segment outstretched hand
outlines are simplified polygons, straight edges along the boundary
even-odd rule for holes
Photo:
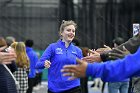
[[[90,55],[82,58],[82,60],[83,60],[89,63],[98,62],[102,62],[102,60],[100,56],[100,53],[102,53],[112,50],[109,46],[104,45],[104,48],[99,48],[96,50],[90,50],[89,48],[89,51]]]
[[[114,49],[115,53],[110,53],[108,54],[109,58],[114,59],[123,58],[127,55],[131,53],[123,46],[123,50],[118,49],[114,48],[113,51]]]
[[[87,62],[84,61],[79,59],[76,59],[76,60],[78,64],[76,65],[65,65],[61,71],[63,74],[63,76],[70,76],[69,80],[71,80],[81,77],[85,77],[86,75]]]
[[[7,47],[1,47],[0,50],[0,63],[3,64],[9,64],[14,60],[16,60],[16,56],[17,58],[16,54],[13,49],[8,50],[8,52],[1,52]]]
[[[90,55],[82,58],[82,60],[83,60],[89,63],[97,62],[101,62],[102,61],[100,57],[100,53],[97,52],[92,50],[89,50],[90,54]]]
[[[101,53],[102,53],[112,50],[109,46],[105,45],[104,46],[103,48],[98,48],[96,51],[96,52]]]

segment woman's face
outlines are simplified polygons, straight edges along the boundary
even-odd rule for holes
[[[74,40],[75,34],[75,29],[74,25],[68,25],[70,26],[66,26],[64,29],[64,31],[62,31],[61,36],[62,36],[62,40],[68,42],[72,42],[73,38]]]

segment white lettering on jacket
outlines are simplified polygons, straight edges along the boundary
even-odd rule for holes
[[[62,49],[60,48],[56,48],[56,52],[55,50],[56,54],[63,54]]]

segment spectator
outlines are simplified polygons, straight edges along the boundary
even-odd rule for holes
[[[129,79],[124,79],[126,80],[122,80],[118,82],[108,82],[108,89],[109,93],[118,93],[119,90],[119,93],[128,93],[129,83]],[[122,44],[123,42],[124,44],[124,39],[120,37],[118,37],[113,40],[114,48]]]
[[[5,67],[6,65],[4,64],[11,64],[13,60],[14,61],[16,59],[16,55],[14,51],[12,50],[14,49],[11,49],[6,52],[4,51],[6,47],[5,44],[7,43],[2,43],[3,41],[4,40],[5,42],[4,38],[2,37],[0,37],[2,41],[2,42],[0,40],[0,93],[17,93],[16,86],[15,82],[13,78],[9,72]],[[2,52],[3,51],[5,52]]]
[[[132,54],[127,55],[128,53],[130,53],[126,49],[123,51],[116,49],[114,50],[118,52],[124,53],[125,56],[126,54],[127,56],[123,59],[113,60],[115,61],[109,61],[102,63],[96,63],[98,62],[92,63],[88,63],[83,60],[76,59],[78,60],[76,61],[80,64],[78,65],[65,65],[61,71],[64,73],[63,76],[71,76],[71,73],[74,73],[73,78],[70,79],[76,79],[74,78],[79,77],[92,76],[94,78],[100,77],[103,81],[111,82],[115,82],[125,79],[135,76],[140,76],[140,56],[139,58],[140,52],[140,47],[135,54]],[[118,54],[116,53],[111,53],[108,55],[113,56],[118,56]],[[134,63],[135,61],[135,65]]]
[[[7,36],[6,39],[7,46],[8,48],[11,44],[15,42],[15,38],[11,36]],[[7,67],[10,69],[12,73],[16,71],[17,69],[16,63],[14,62],[10,63],[12,64],[7,64]]]
[[[34,48],[32,48],[34,44],[33,40],[32,40],[29,39],[25,41],[27,56],[28,54],[30,64],[28,78],[28,83],[29,89],[28,87],[27,93],[32,93],[35,82],[36,71],[35,67],[37,60],[38,62],[38,57],[36,53],[33,49]]]
[[[9,46],[14,42],[17,40],[15,38],[11,36],[7,36],[6,39],[7,45]]]
[[[16,63],[16,64],[18,68],[18,70],[13,73],[16,79],[19,83],[20,87],[18,90],[18,93],[26,93],[27,92],[28,84],[28,79],[27,72],[26,72],[29,66],[29,60],[27,56],[26,51],[25,44],[22,42],[16,42],[12,43],[11,47],[14,48],[15,51],[17,56]]]

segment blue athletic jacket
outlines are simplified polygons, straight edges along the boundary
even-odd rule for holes
[[[76,58],[82,58],[82,53],[81,49],[75,46],[71,43],[68,47],[68,48],[65,47],[65,43],[60,40],[58,40],[58,42],[51,44],[48,46],[38,62],[37,61],[36,68],[45,68],[44,66],[45,60],[49,60],[51,63],[50,68],[48,70],[48,89],[53,92],[59,93],[66,90],[73,88],[77,86],[80,86],[80,81],[79,79],[73,80],[68,80],[68,77],[64,77],[61,72],[62,67],[65,65],[72,64],[76,64]]]
[[[30,68],[28,77],[31,78],[35,78],[36,74],[36,71],[35,66],[38,60],[38,57],[36,53],[33,49],[34,48],[28,47],[26,47],[26,51],[30,61]]]
[[[98,77],[102,79],[104,81],[108,81],[115,82],[123,80],[133,76],[140,76],[140,47],[135,54],[131,54],[122,59],[120,59],[113,61],[108,61],[104,63],[98,63],[88,64],[86,72],[87,77],[88,76],[92,76],[94,78],[98,78]]]

